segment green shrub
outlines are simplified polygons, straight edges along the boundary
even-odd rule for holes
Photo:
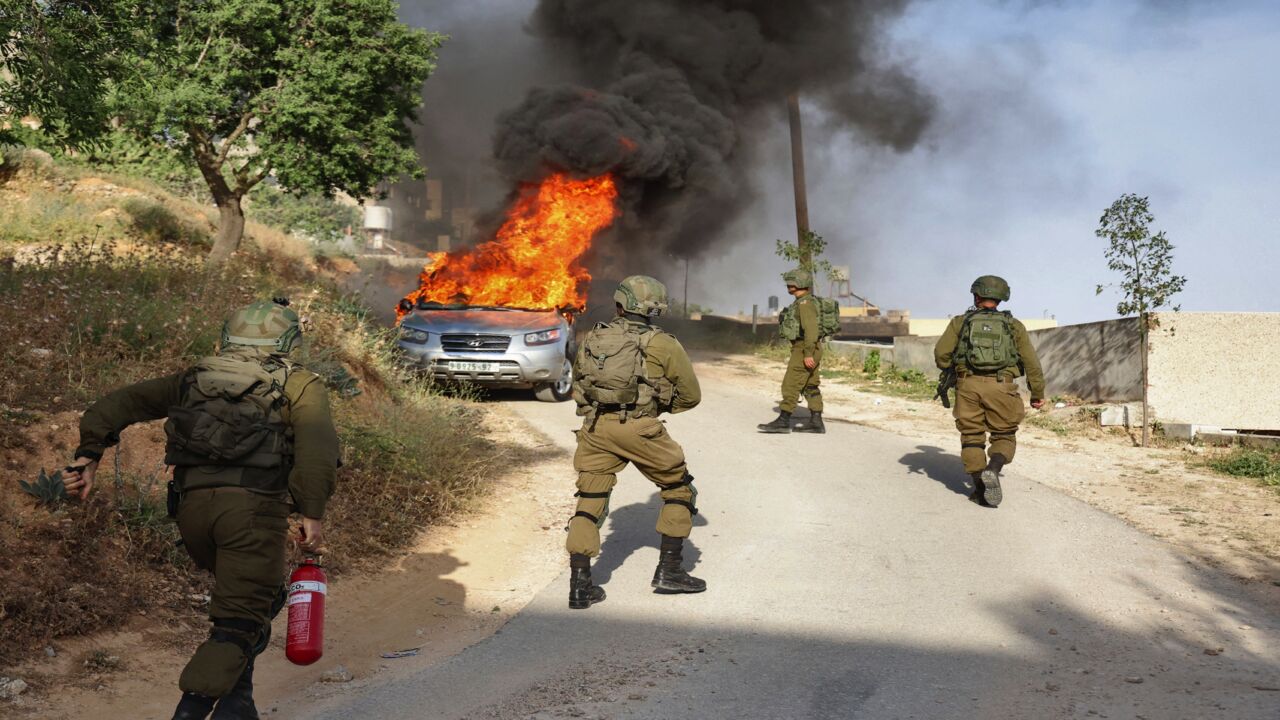
[[[348,227],[358,233],[362,223],[362,214],[359,208],[317,195],[299,195],[283,191],[275,186],[264,184],[254,190],[246,204],[246,215],[252,220],[281,229],[286,232],[303,235],[318,241],[335,242],[343,237]]]
[[[867,355],[864,360],[862,369],[864,374],[874,377],[879,374],[881,367],[881,356],[879,350],[871,350]]]
[[[1256,478],[1270,485],[1280,485],[1280,452],[1238,447],[1227,454],[1210,458],[1206,465],[1217,471],[1231,476]]]

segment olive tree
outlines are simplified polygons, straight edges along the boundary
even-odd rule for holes
[[[1170,305],[1171,297],[1183,290],[1187,278],[1172,274],[1173,246],[1162,231],[1154,234],[1149,229],[1154,220],[1147,198],[1125,193],[1104,212],[1095,235],[1110,242],[1104,254],[1110,270],[1120,273],[1122,279],[1118,286],[1122,297],[1116,309],[1120,316],[1138,315],[1141,334],[1142,399],[1143,405],[1142,446],[1148,445],[1149,332],[1153,324],[1151,313]],[[1109,286],[1099,284],[1095,293],[1100,295]],[[1176,312],[1181,308],[1174,304],[1171,309]]]
[[[113,116],[128,133],[179,150],[197,166],[219,210],[219,228],[208,262],[221,264],[239,247],[244,228],[243,197],[270,176],[286,191],[368,196],[384,178],[422,173],[410,130],[421,102],[421,87],[434,68],[441,35],[409,27],[398,21],[393,0],[159,0],[138,6],[132,30],[133,63],[115,76],[107,101]]]

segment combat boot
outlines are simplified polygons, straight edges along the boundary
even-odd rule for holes
[[[790,433],[792,429],[791,424],[792,413],[785,411],[780,411],[779,417],[769,423],[758,425],[758,430],[763,433],[777,434]]]
[[[982,478],[982,471],[970,474],[974,487],[973,491],[969,494],[968,499],[976,503],[981,506],[988,506],[983,496],[985,488]]]
[[[675,538],[663,535],[660,550],[660,558],[651,584],[659,593],[696,593],[706,591],[706,582],[690,575],[682,568],[682,552],[683,538]]]
[[[794,429],[795,432],[802,433],[809,433],[824,434],[826,431],[821,412],[811,412],[808,420],[797,425]]]
[[[230,692],[218,699],[211,720],[260,720],[252,695],[253,690],[252,679],[255,662],[251,659]]]
[[[185,691],[176,709],[172,720],[205,720],[214,707],[215,699],[194,693]]]
[[[1002,492],[999,478],[1001,470],[1007,461],[1001,454],[991,454],[987,468],[980,472],[983,485],[983,497],[987,505],[997,508],[1002,500]]]
[[[605,599],[606,594],[603,588],[592,584],[590,569],[590,559],[587,555],[571,554],[571,570],[569,600],[569,608],[574,609],[585,609]]]

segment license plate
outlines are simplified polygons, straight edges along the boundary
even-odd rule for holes
[[[448,366],[449,370],[455,372],[473,372],[496,373],[501,366],[497,363],[469,362],[449,361]]]

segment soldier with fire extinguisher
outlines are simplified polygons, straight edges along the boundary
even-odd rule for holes
[[[91,406],[81,418],[79,444],[65,484],[69,494],[86,500],[93,486],[96,469],[106,449],[118,442],[121,430],[135,423],[166,418],[166,464],[174,466],[174,480],[170,484],[170,513],[175,516],[184,544],[197,566],[214,572],[215,582],[208,611],[214,627],[181,673],[179,686],[183,693],[174,720],[258,718],[251,691],[254,660],[268,645],[271,621],[284,604],[285,554],[289,514],[295,510],[302,515],[303,551],[318,552],[324,540],[322,516],[335,486],[338,445],[325,387],[318,377],[287,360],[302,338],[299,318],[284,299],[254,303],[231,314],[224,324],[218,353],[175,375],[148,380],[116,390]]]

